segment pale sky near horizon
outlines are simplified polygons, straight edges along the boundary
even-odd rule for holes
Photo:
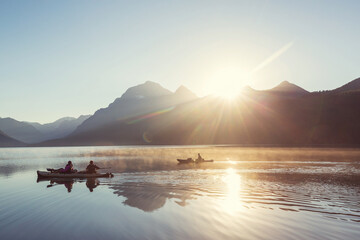
[[[129,88],[149,80],[160,83],[164,87],[173,91],[182,84],[200,96],[249,85],[256,89],[270,89],[285,79],[310,91],[334,89],[360,76],[360,1],[272,1],[268,0],[230,1],[195,1],[108,1],[81,0],[73,1],[39,1],[1,0],[0,5],[0,117],[11,117],[21,121],[51,122],[66,116],[76,117],[83,114],[92,114],[100,108],[106,107]]]

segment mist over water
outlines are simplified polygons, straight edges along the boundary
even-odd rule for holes
[[[175,147],[135,147],[32,148],[12,149],[0,149],[0,229],[5,239],[48,239],[50,233],[52,239],[105,239],[273,239],[358,239],[360,235],[360,149],[290,148],[249,148],[229,146]],[[61,179],[37,181],[36,170],[43,170],[47,167],[63,167],[69,159],[78,170],[83,170],[91,159],[101,167],[109,167],[116,177],[109,179]],[[214,163],[190,164],[178,164],[176,158],[197,158],[199,152],[206,159],[214,159]]]

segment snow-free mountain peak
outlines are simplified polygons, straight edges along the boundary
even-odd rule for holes
[[[337,92],[345,92],[360,91],[360,78],[358,78],[340,87],[335,89],[334,91]]]
[[[74,134],[75,134],[93,129],[118,121],[122,121],[129,118],[138,117],[151,112],[157,111],[192,101],[198,97],[186,88],[182,86],[174,93],[164,88],[159,83],[148,81],[144,83],[130,88],[119,98],[118,98],[106,108],[102,108],[95,112],[93,116],[86,120],[75,130]]]
[[[185,86],[181,85],[175,92],[175,95],[184,96],[196,98],[197,97],[196,94],[191,91],[187,88]]]
[[[252,92],[257,91],[251,87],[252,86],[247,85],[245,86],[241,89],[241,92]]]
[[[173,94],[172,93],[172,92],[164,88],[159,84],[151,81],[146,81],[145,83],[132,87],[129,88],[121,97],[121,99],[139,99],[151,97],[156,97]]]
[[[87,119],[91,115],[83,115],[78,118],[68,117],[61,118],[52,123],[42,124],[36,122],[32,122],[18,121],[9,117],[5,118],[0,118],[0,129],[7,135],[12,138],[16,139],[25,143],[38,143],[42,141],[57,138],[63,137],[69,134],[75,130],[83,121]]]
[[[0,127],[1,131],[12,138],[13,138],[26,143],[32,143],[39,142],[43,140],[43,136],[42,133],[29,123],[25,122],[21,122],[11,118],[7,117],[5,118],[0,118]]]
[[[308,91],[294,84],[287,81],[284,81],[279,84],[279,85],[269,90],[275,92],[292,93],[300,93],[304,94],[308,93]]]

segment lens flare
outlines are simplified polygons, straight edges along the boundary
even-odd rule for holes
[[[147,132],[144,132],[142,136],[143,140],[147,143],[151,143],[152,141],[152,137],[150,133],[146,131]]]
[[[157,116],[161,114],[165,114],[164,113],[172,111],[175,107],[176,106],[171,106],[171,107],[161,110],[159,110],[155,112],[149,113],[144,115],[138,116],[130,121],[127,122],[127,124],[132,124],[142,121],[142,120],[151,118]]]

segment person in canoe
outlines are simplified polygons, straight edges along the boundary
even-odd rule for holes
[[[56,170],[54,169],[49,169],[47,170],[55,173],[74,173],[78,171],[73,169],[73,165],[71,161],[68,161],[67,166],[66,164],[65,168],[61,168]]]
[[[89,164],[86,168],[86,173],[92,173],[90,174],[95,173],[96,173],[96,170],[101,168],[97,166],[97,164],[96,166],[92,160],[91,160]]]
[[[198,158],[194,161],[199,162],[203,162],[204,160],[201,156],[199,152],[198,154]]]

